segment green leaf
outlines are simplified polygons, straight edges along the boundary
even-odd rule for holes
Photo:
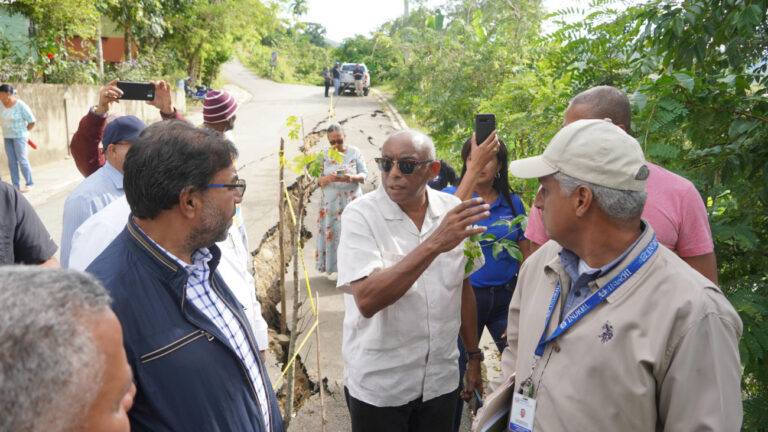
[[[509,255],[515,259],[520,262],[522,262],[523,258],[522,254],[517,245],[517,244],[511,242],[509,243],[504,245],[505,249]]]
[[[634,103],[638,110],[638,112],[642,112],[647,104],[647,99],[644,93],[643,93],[638,90],[633,93],[630,97],[631,102]]]
[[[498,259],[498,255],[502,252],[504,248],[502,243],[501,242],[497,242],[493,244],[492,248],[492,252],[494,259]]]
[[[762,12],[759,6],[753,4],[746,7],[741,13],[738,18],[737,24],[737,28],[739,35],[746,39],[752,38],[756,26],[760,25]]]
[[[492,241],[496,239],[496,236],[492,234],[485,234],[480,237],[481,242],[482,241]]]
[[[482,16],[479,10],[478,10],[473,13],[472,24],[476,37],[481,41],[486,41],[487,33],[483,26],[482,27],[481,18]]]
[[[685,88],[690,92],[692,92],[694,88],[695,82],[694,78],[689,75],[685,73],[679,73],[674,73],[673,75],[677,80],[679,84]]]

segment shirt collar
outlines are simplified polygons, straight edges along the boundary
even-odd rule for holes
[[[594,269],[584,272],[587,274],[591,275],[591,280],[595,279],[609,272],[618,264],[625,259],[628,254],[635,248],[648,231],[648,224],[641,220],[643,230],[640,236],[618,257],[609,263],[599,269]],[[580,259],[575,253],[563,247],[559,253],[560,260],[564,269],[568,273],[572,280],[576,280],[581,274],[579,271],[578,266]]]
[[[382,183],[376,191],[376,199],[381,205],[380,210],[385,219],[392,220],[402,220],[407,217],[400,207],[390,199]],[[427,186],[425,186],[428,202],[426,217],[432,219],[438,218],[445,214],[449,209],[445,208],[436,197],[438,192]]]
[[[173,271],[177,272],[179,268],[184,269],[187,274],[196,269],[206,266],[212,271],[216,268],[220,257],[220,253],[217,246],[213,245],[209,248],[200,248],[194,251],[191,256],[192,264],[188,264],[166,250],[145,233],[133,219],[133,214],[130,213],[127,228],[140,243],[153,255]]]
[[[110,161],[106,161],[103,167],[104,172],[118,190],[123,190],[123,174],[121,173],[108,162]]]

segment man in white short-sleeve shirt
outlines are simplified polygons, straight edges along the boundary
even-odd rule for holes
[[[441,165],[435,159],[434,145],[427,135],[413,131],[400,131],[389,137],[382,149],[382,157],[376,159],[382,174],[381,187],[349,204],[342,215],[337,287],[346,293],[343,344],[345,390],[353,431],[434,431],[453,430],[453,414],[459,394],[458,351],[455,340],[459,332],[470,357],[467,372],[467,385],[460,395],[467,400],[475,388],[481,390],[480,371],[481,353],[478,348],[474,294],[465,273],[464,239],[485,229],[469,227],[488,215],[488,207],[478,198],[461,203],[457,197],[427,188],[427,182],[438,174]],[[483,265],[481,256],[475,259],[474,270]]]

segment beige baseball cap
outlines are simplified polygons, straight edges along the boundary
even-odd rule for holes
[[[538,178],[561,172],[576,179],[616,190],[644,191],[649,173],[642,150],[638,142],[621,128],[613,124],[610,120],[591,119],[575,121],[564,127],[553,137],[542,155],[517,160],[510,163],[509,172],[518,178]]]

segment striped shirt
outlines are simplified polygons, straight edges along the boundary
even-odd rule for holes
[[[242,363],[246,368],[257,394],[266,429],[270,431],[269,404],[264,381],[256,358],[257,354],[248,341],[246,331],[233,312],[218,295],[211,285],[211,273],[208,263],[213,257],[210,251],[206,248],[197,249],[191,256],[193,264],[187,264],[164,249],[147,236],[155,246],[188,272],[189,277],[187,281],[186,298],[208,318],[212,321],[217,328],[227,337],[227,341],[237,354]]]
[[[124,196],[123,183],[123,175],[107,161],[104,166],[82,181],[70,194],[65,202],[62,220],[62,231],[60,257],[60,261],[63,267],[69,268],[70,255],[72,240],[75,232],[85,221],[115,200]],[[124,226],[125,220],[115,220],[114,223],[120,226]]]

